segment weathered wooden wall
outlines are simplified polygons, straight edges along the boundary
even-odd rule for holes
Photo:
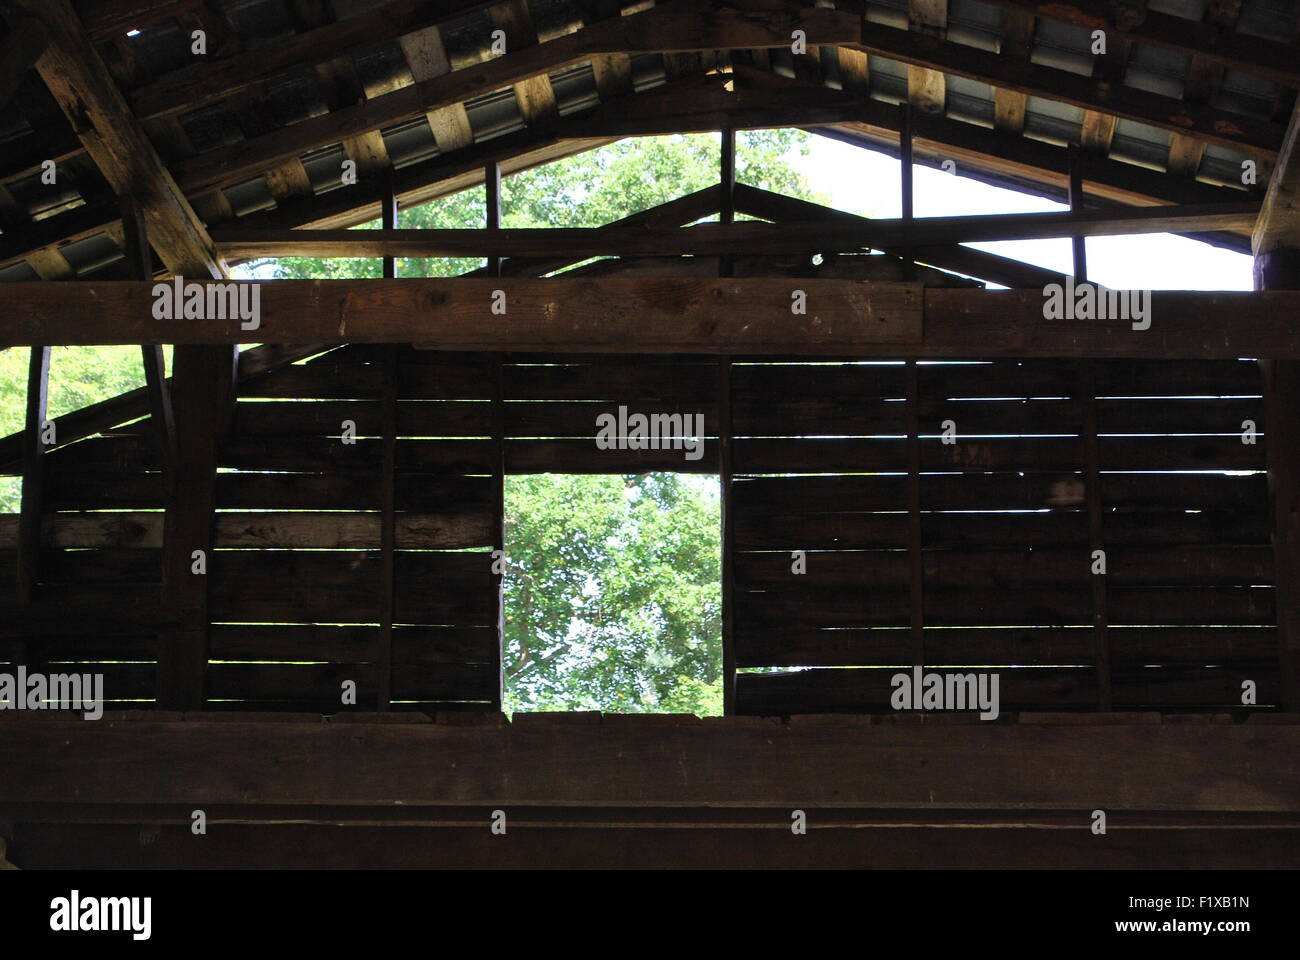
[[[1267,439],[1257,364],[1241,361],[1014,361],[923,363],[915,367],[918,477],[909,479],[908,369],[902,362],[815,362],[737,358],[731,368],[735,638],[738,713],[889,712],[890,675],[915,662],[910,524],[919,526],[923,663],[998,670],[1003,710],[1149,709],[1176,712],[1241,706],[1242,681],[1255,681],[1259,708],[1275,707],[1280,698],[1264,456]],[[501,364],[501,449],[494,435],[495,356],[399,349],[396,360],[394,625],[391,653],[384,651],[381,501],[387,347],[355,344],[241,383],[230,436],[220,445],[209,591],[212,628],[205,694],[209,708],[339,711],[341,682],[357,681],[357,708],[492,709],[498,668],[497,577],[491,571],[497,463],[510,473],[718,472],[718,358],[527,355]],[[48,453],[46,540],[35,604],[11,611],[0,631],[0,660],[96,662],[113,701],[151,701],[157,689],[160,551],[166,487],[147,420]],[[703,414],[707,439],[701,460],[687,460],[681,450],[599,450],[595,418],[622,405],[632,412]],[[0,527],[0,563],[13,564],[13,523]],[[1091,553],[1106,551],[1105,590],[1095,590]],[[792,574],[792,551],[806,551],[807,573]],[[391,662],[390,698],[380,704],[384,663]],[[1245,419],[1261,431],[1255,445],[1241,441]],[[356,444],[340,442],[345,419],[356,423]],[[955,444],[940,438],[946,420],[955,424]],[[911,482],[920,508],[908,513]]]

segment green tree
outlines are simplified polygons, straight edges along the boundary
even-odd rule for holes
[[[504,227],[598,227],[718,183],[720,145],[716,133],[628,139],[506,177],[501,188]],[[788,161],[808,152],[811,135],[799,130],[781,129],[739,133],[737,137],[737,178],[741,182],[821,203],[829,198],[813,189]],[[399,212],[398,226],[407,229],[477,228],[485,225],[485,192],[481,186]],[[380,277],[383,265],[379,259],[330,259],[291,257],[265,261],[260,267],[278,277],[323,279]],[[484,261],[467,258],[398,259],[398,277],[455,276],[481,267]],[[356,229],[377,229],[377,220]]]
[[[508,709],[595,709],[619,712],[688,712],[704,715],[721,713],[720,614],[720,508],[716,480],[674,474],[616,476],[532,475],[509,478],[506,501],[507,566],[505,671]]]

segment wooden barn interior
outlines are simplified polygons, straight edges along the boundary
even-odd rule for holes
[[[0,439],[0,473],[21,479],[21,512],[0,516],[0,671],[102,673],[105,713],[0,709],[0,860],[23,869],[66,867],[1288,867],[1300,865],[1300,129],[1300,3],[1268,0],[4,0],[0,54],[0,347],[31,352],[23,430]],[[503,488],[510,474],[663,471],[709,473],[721,482],[723,716],[502,712]],[[717,184],[602,227],[502,228],[501,178],[623,139],[681,133],[720,134]],[[1254,255],[1255,291],[1150,291],[1149,318],[1052,316],[1047,291],[1087,283],[1085,238],[1165,232]],[[737,180],[736,132],[792,126],[900,159],[901,219],[867,219]],[[47,419],[51,346],[139,344],[147,386]],[[1061,213],[913,217],[913,166],[950,163],[957,175],[1069,204]],[[890,676],[913,667],[996,671],[1000,715],[893,709]],[[704,416],[704,451],[599,449],[592,413],[620,408]],[[382,280],[230,280],[232,267],[272,256],[383,258]],[[261,313],[170,317],[156,307],[175,283],[256,285]],[[396,212],[486,184],[484,229],[399,230]],[[965,244],[1074,237],[1072,273],[1043,269]],[[396,278],[395,258],[482,257],[487,266],[454,279]],[[937,427],[951,418],[967,438],[946,444]],[[362,439],[339,443],[344,418]]]

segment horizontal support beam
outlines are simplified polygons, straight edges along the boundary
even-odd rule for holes
[[[213,232],[218,248],[227,258],[290,257],[423,257],[556,256],[572,259],[597,256],[757,255],[779,253],[847,252],[861,249],[1080,236],[1106,236],[1250,228],[1258,217],[1259,203],[1249,202],[1206,206],[1156,207],[1121,212],[1045,213],[924,218],[915,220],[865,220],[838,222],[704,224],[690,227],[644,228],[477,229],[319,230],[250,230],[233,227]]]
[[[1006,723],[874,723],[859,717],[809,717],[784,722],[759,718],[604,717],[515,714],[515,722],[451,723],[322,723],[319,717],[153,719],[74,721],[0,717],[0,769],[24,771],[21,777],[0,778],[0,811],[8,804],[192,804],[197,796],[207,805],[320,804],[402,806],[409,811],[447,804],[575,804],[636,806],[727,805],[1020,810],[1077,810],[1084,825],[1092,810],[1290,812],[1300,809],[1300,726],[1289,716],[1269,724],[1143,723],[1141,717]]]
[[[159,319],[155,315],[154,284],[129,282],[17,283],[8,285],[11,306],[0,318],[0,344],[240,343],[253,336],[280,344],[416,343],[432,349],[615,353],[660,352],[867,356],[994,357],[1300,358],[1300,292],[1128,292],[1123,298],[1132,316],[1145,316],[1146,328],[1127,319],[1048,319],[1044,290],[921,290],[920,286],[827,279],[556,279],[279,280],[258,283],[260,324],[255,333],[241,328],[240,320]],[[806,296],[806,314],[791,313],[796,289]]]

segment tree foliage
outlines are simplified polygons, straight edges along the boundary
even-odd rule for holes
[[[639,712],[720,713],[720,510],[716,480],[673,474],[617,476],[531,475],[509,478],[506,502],[507,559],[505,672],[508,709],[575,709]]]

